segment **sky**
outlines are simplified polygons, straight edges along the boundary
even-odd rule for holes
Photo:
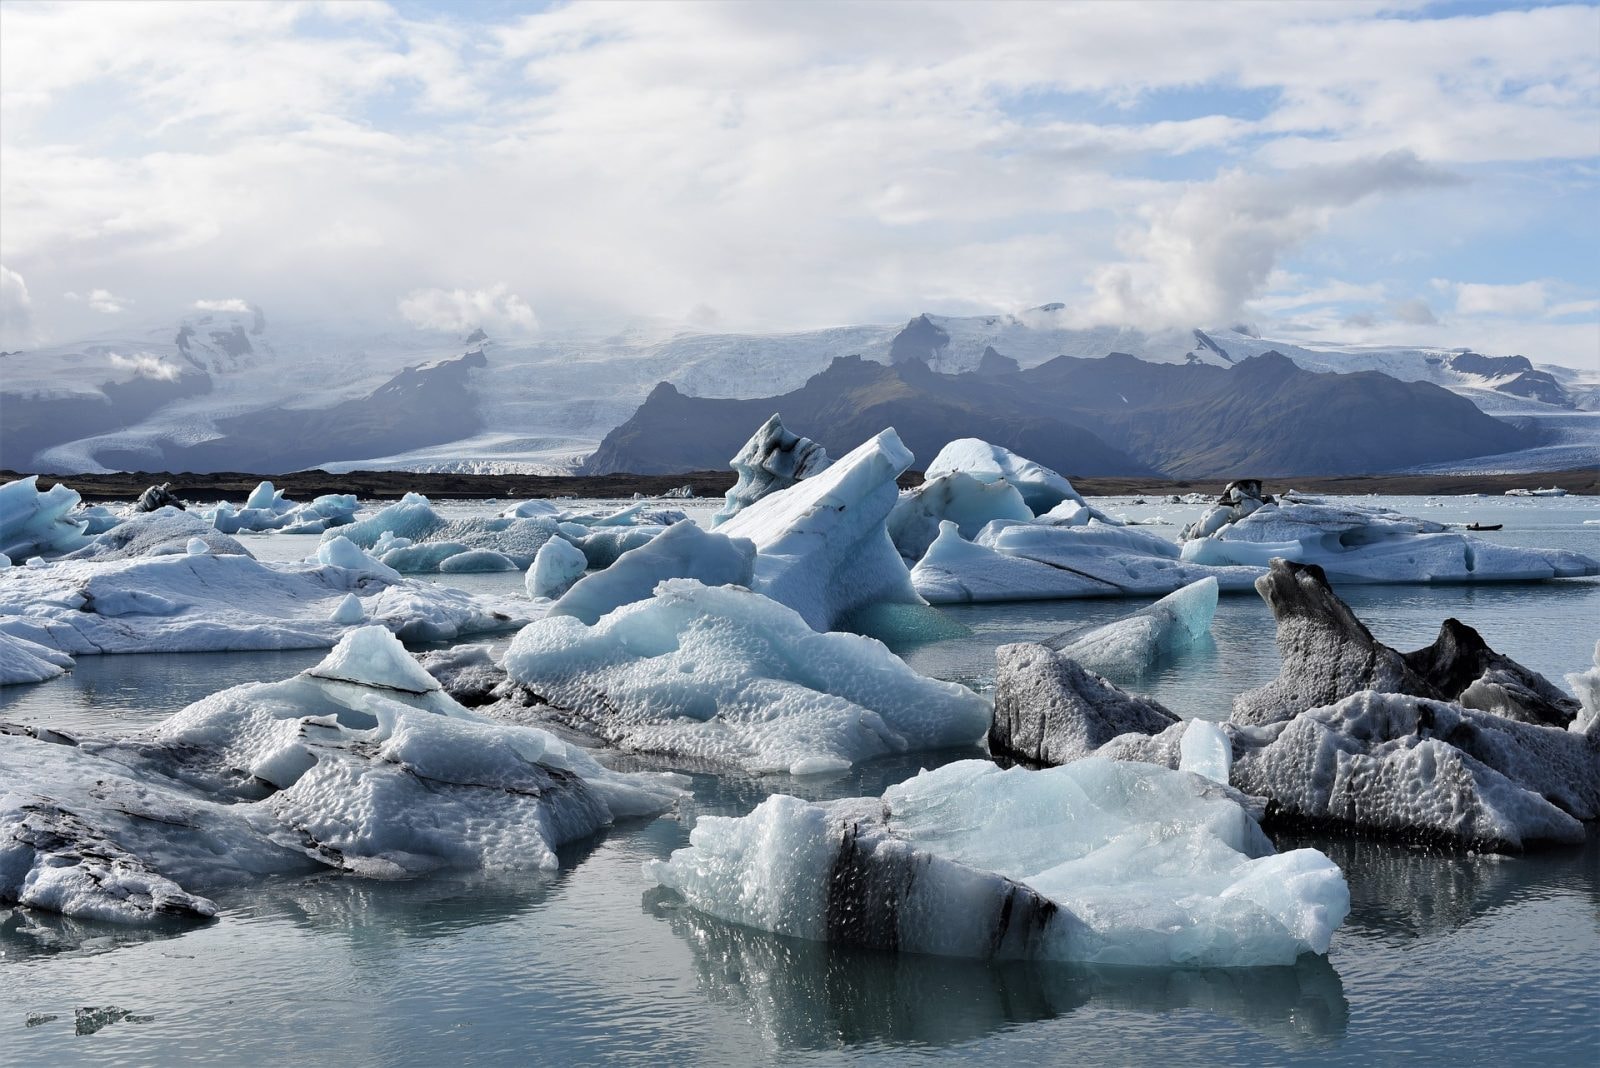
[[[1337,2],[645,3],[40,3],[0,1],[0,349],[65,343],[135,322],[172,322],[201,302],[251,302],[274,316],[521,335],[616,328],[645,318],[707,330],[767,331],[1014,310],[1060,301],[1080,324],[1210,328],[1247,322],[1268,336],[1477,349],[1600,368],[1600,6],[1586,5]]]

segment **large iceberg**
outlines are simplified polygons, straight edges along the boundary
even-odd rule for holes
[[[752,541],[757,551],[752,588],[794,609],[816,630],[832,630],[855,609],[877,602],[924,603],[913,588],[908,571],[887,532],[885,522],[898,500],[897,478],[913,459],[891,428],[870,439],[820,473],[746,507],[719,527],[719,533]]]
[[[931,604],[1163,594],[1212,576],[1223,590],[1245,590],[1263,570],[1259,567],[1214,567],[1181,561],[1178,546],[1162,538],[1136,530],[1093,522],[1082,525],[1053,525],[999,521],[988,524],[972,542],[962,538],[955,523],[941,523],[939,536],[910,572],[914,589]]]
[[[1017,490],[1035,515],[1043,515],[1067,500],[1083,506],[1087,504],[1065,477],[1035,462],[977,438],[963,438],[949,442],[926,467],[924,474],[929,481],[959,471],[987,484],[1004,480]]]
[[[1199,775],[1138,764],[1088,760],[1044,771],[1003,770],[986,761],[962,761],[920,774],[876,797],[815,804],[784,795],[772,796],[744,818],[702,817],[692,832],[689,847],[645,866],[646,877],[681,894],[692,907],[736,923],[806,939],[957,957],[1054,959],[1118,965],[1224,967],[1290,964],[1303,953],[1324,953],[1349,907],[1349,891],[1337,866],[1309,848],[1277,855],[1253,818],[1222,789]]]
[[[649,598],[658,584],[666,579],[691,578],[709,586],[726,585],[748,586],[751,582],[756,548],[748,540],[702,530],[693,523],[685,522],[671,526],[647,543],[622,554],[610,567],[582,577],[551,606],[549,616],[572,616],[591,626],[615,608]]]
[[[836,771],[874,757],[916,750],[980,744],[991,719],[989,701],[960,685],[921,677],[878,641],[854,634],[816,632],[793,609],[736,586],[709,587],[688,578],[660,583],[652,598],[616,609],[591,626],[572,616],[551,616],[520,630],[503,660],[510,677],[554,706],[548,714],[559,722],[627,750],[662,754],[694,766],[801,774]]]
[[[962,471],[936,477],[902,493],[886,522],[890,536],[904,559],[912,563],[920,559],[937,537],[943,520],[955,523],[961,538],[973,539],[991,520],[1031,521],[1033,514],[1015,488],[1005,481],[983,482]]]
[[[348,553],[329,556],[329,563],[266,565],[245,554],[183,552],[126,559],[58,561],[39,568],[15,569],[0,587],[0,630],[71,654],[319,648],[333,646],[349,628],[332,618],[348,594],[356,595],[368,621],[381,624],[410,641],[444,641],[514,627],[529,618],[528,602],[472,595],[437,584],[402,579],[351,547]]]
[[[1368,583],[1465,582],[1539,580],[1600,574],[1600,561],[1572,551],[1505,546],[1446,529],[1442,524],[1360,507],[1271,500],[1240,489],[1237,483],[1230,485],[1230,496],[1184,533],[1183,560],[1195,564],[1264,566],[1274,558],[1320,565],[1333,581]]]
[[[47,491],[38,491],[36,474],[23,478],[0,485],[0,556],[19,561],[36,556],[49,556],[71,552],[87,544],[86,522],[70,514],[82,503],[79,494],[59,481]]]
[[[1043,643],[1093,671],[1119,677],[1134,677],[1150,670],[1209,634],[1219,597],[1217,579],[1208,576],[1184,587],[1138,612],[1106,624],[1057,636]]]
[[[555,868],[555,847],[592,834],[618,818],[654,814],[671,805],[681,792],[672,776],[614,773],[542,730],[487,722],[453,702],[383,628],[365,628],[348,634],[321,664],[285,682],[246,684],[205,698],[142,735],[125,740],[74,739],[55,732],[0,728],[0,899],[83,918],[139,923],[164,915],[212,917],[218,906],[202,894],[269,875],[332,870],[377,878],[414,875],[442,868]]]
[[[825,449],[818,443],[790,432],[783,426],[779,414],[774,413],[754,434],[730,462],[737,476],[736,484],[726,492],[724,504],[713,517],[712,525],[719,525],[762,498],[792,485],[825,469],[830,462]]]

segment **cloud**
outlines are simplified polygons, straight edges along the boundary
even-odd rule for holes
[[[399,313],[406,322],[421,329],[460,332],[481,328],[492,335],[530,332],[537,327],[537,320],[531,307],[502,282],[488,288],[471,291],[462,290],[426,289],[413,291],[398,302]]]
[[[1422,298],[1414,298],[1391,305],[1390,314],[1393,319],[1399,322],[1414,325],[1433,325],[1438,323],[1438,319],[1428,302]]]
[[[91,309],[102,314],[118,314],[124,311],[134,303],[131,299],[120,297],[103,288],[92,289],[87,295],[69,291],[63,295],[66,299],[84,304]]]
[[[30,335],[33,320],[32,311],[32,302],[26,283],[20,274],[0,264],[0,344],[23,344]]]
[[[182,374],[180,368],[163,360],[159,356],[146,352],[124,355],[113,352],[108,354],[108,361],[113,368],[130,371],[136,376],[163,381],[174,381]]]
[[[1542,281],[1531,281],[1519,284],[1505,285],[1462,283],[1456,285],[1456,311],[1463,315],[1529,315],[1543,312],[1548,302],[1547,285]]]
[[[1170,203],[1150,210],[1148,226],[1124,236],[1122,244],[1131,259],[1098,269],[1091,277],[1095,296],[1087,317],[1096,322],[1172,326],[1221,321],[1237,315],[1246,301],[1261,294],[1282,257],[1328,226],[1336,211],[1374,196],[1447,186],[1460,179],[1403,151],[1348,163],[1312,166],[1268,176],[1230,170],[1214,181],[1192,186]]]
[[[226,298],[224,299],[202,299],[194,301],[193,306],[196,310],[220,313],[232,313],[249,314],[252,309],[248,302],[240,298]]]

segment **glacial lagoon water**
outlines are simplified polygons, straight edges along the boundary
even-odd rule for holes
[[[682,846],[700,814],[743,814],[773,791],[820,798],[872,794],[924,767],[972,753],[945,753],[877,762],[832,781],[694,777],[694,799],[675,817],[626,825],[562,851],[562,869],[549,875],[446,876],[387,884],[332,876],[272,882],[222,895],[216,923],[128,929],[0,908],[0,1065],[231,1063],[441,1064],[693,1063],[739,1065],[979,1060],[1026,1063],[1427,1064],[1505,1063],[1594,1066],[1600,1059],[1600,844],[1507,858],[1454,854],[1308,835],[1278,843],[1323,848],[1348,874],[1354,909],[1328,955],[1285,968],[1199,971],[1000,965],[829,948],[733,927],[694,913],[642,882],[640,863]],[[1486,587],[1350,587],[1340,590],[1380,639],[1406,649],[1427,643],[1450,614],[1480,629],[1492,645],[1553,678],[1588,665],[1600,629],[1600,580]],[[312,652],[86,657],[61,681],[0,690],[0,718],[98,732],[136,730],[225,685],[286,677],[322,658]],[[1277,674],[1270,614],[1254,595],[1223,598],[1211,641],[1128,685],[1186,714],[1222,719],[1232,695]],[[1122,616],[1139,602],[1082,601],[951,608],[969,636],[898,650],[923,673],[990,686],[994,646]],[[1504,523],[1498,541],[1600,551],[1600,500],[1382,498],[1374,502],[1442,521]],[[1098,504],[1134,518],[1192,519],[1200,508],[1114,499]],[[247,541],[264,559],[296,558],[314,549],[315,540],[272,535]],[[513,590],[522,576],[443,576],[451,584]],[[115,1005],[135,1015],[97,1028],[74,1011]],[[462,515],[494,511],[488,504],[461,504]]]

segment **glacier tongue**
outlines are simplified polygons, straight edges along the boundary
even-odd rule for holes
[[[702,817],[686,848],[644,866],[647,879],[678,891],[691,906],[730,921],[803,938],[951,956],[1057,959],[1124,965],[1218,967],[1289,964],[1303,953],[1324,953],[1349,908],[1349,891],[1336,865],[1312,849],[1276,854],[1250,815],[1207,779],[1150,765],[1090,760],[1046,771],[1002,770],[987,761],[961,761],[917,776],[875,798],[817,804],[777,794],[744,818]]]

